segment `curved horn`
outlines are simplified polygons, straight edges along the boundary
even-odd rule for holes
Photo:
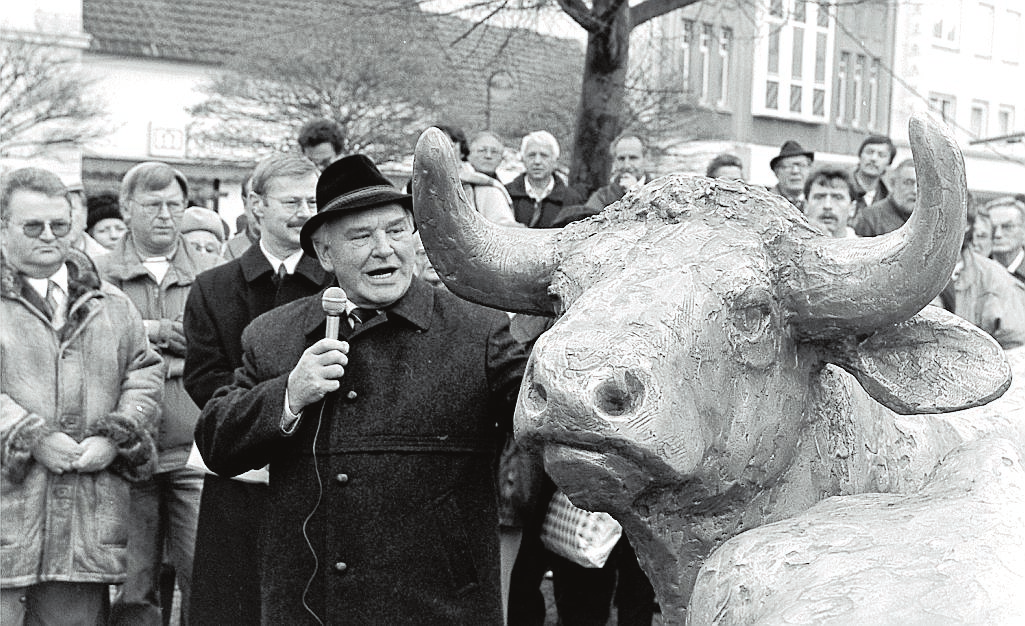
[[[959,252],[966,225],[966,185],[963,157],[947,127],[923,116],[914,116],[909,123],[909,136],[916,169],[918,193],[916,206],[909,220],[898,230],[878,237],[840,240],[824,237],[810,239],[790,279],[791,303],[796,314],[795,324],[799,334],[806,339],[817,339],[872,332],[882,327],[907,320],[927,305],[948,283]]]
[[[464,195],[458,174],[458,162],[448,137],[437,128],[430,128],[421,135],[415,150],[413,173],[414,212],[428,256],[445,285],[454,293],[469,301],[506,311],[552,316],[556,314],[555,303],[548,290],[557,262],[557,239],[559,231],[554,229],[536,230],[498,226],[483,218],[470,204]]]

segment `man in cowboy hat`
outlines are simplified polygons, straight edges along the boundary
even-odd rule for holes
[[[221,390],[206,406],[196,432],[198,445],[210,468],[224,476],[270,464],[270,503],[264,519],[262,599],[264,623],[502,624],[494,456],[511,422],[516,395],[525,364],[524,354],[509,334],[506,314],[467,303],[446,291],[435,289],[413,274],[416,256],[411,197],[396,190],[368,157],[353,154],[326,167],[317,185],[317,213],[301,228],[301,247],[333,275],[346,295],[338,339],[324,337],[328,326],[321,294],[296,301],[257,318],[243,333],[244,364],[230,387]]]
[[[805,150],[798,142],[789,139],[782,146],[779,154],[770,160],[770,166],[778,180],[777,184],[768,190],[784,197],[799,209],[803,211],[805,202],[804,191],[805,179],[814,160],[814,152]]]

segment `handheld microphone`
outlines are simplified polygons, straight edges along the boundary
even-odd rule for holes
[[[322,298],[322,308],[326,315],[326,338],[334,339],[338,339],[341,317],[346,316],[346,311],[347,297],[343,289],[339,287],[331,287],[324,291]]]
[[[309,537],[308,524],[319,508],[323,494],[323,484],[317,459],[317,441],[321,427],[326,401],[321,403],[312,443],[310,449],[314,459],[313,466],[318,488],[317,498],[313,508],[305,518],[302,524],[302,533],[308,547],[314,559],[314,568],[306,583],[301,597],[302,605],[307,612],[311,614],[318,624],[324,625],[324,621],[320,618],[307,601],[307,597],[319,570],[319,558]],[[339,287],[331,287],[326,289],[322,297],[322,308],[326,316],[326,338],[338,340],[341,317],[346,316],[347,297],[343,289]]]

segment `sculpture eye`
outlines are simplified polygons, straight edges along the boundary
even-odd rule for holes
[[[771,310],[767,304],[760,304],[746,307],[737,312],[734,323],[738,330],[742,333],[749,336],[761,335],[768,326],[771,315]]]
[[[748,340],[756,340],[765,334],[771,323],[773,309],[771,300],[767,294],[759,294],[754,297],[744,297],[735,304],[733,314],[733,325],[738,332]]]

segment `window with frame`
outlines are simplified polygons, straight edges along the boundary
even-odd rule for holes
[[[956,100],[954,96],[950,95],[932,93],[929,97],[929,105],[932,110],[938,114],[947,125],[952,125],[955,120],[955,110]]]
[[[838,65],[836,87],[836,94],[837,94],[835,107],[837,112],[836,123],[842,125],[847,123],[847,117],[848,105],[847,101],[848,93],[848,78],[851,54],[848,52],[841,52]]]
[[[1025,34],[1022,29],[1022,12],[1008,9],[1001,17],[999,25],[998,43],[1000,59],[1006,63],[1019,64],[1022,59],[1022,40]]]
[[[997,115],[997,135],[1002,136],[1011,135],[1014,131],[1014,107],[1009,105],[1001,105],[998,110]]]
[[[956,49],[960,46],[961,0],[933,0],[928,4],[934,13],[932,24],[932,36],[934,45]]]
[[[975,17],[972,32],[974,43],[973,48],[976,55],[987,58],[992,57],[993,53],[994,34],[995,24],[995,8],[992,4],[982,3],[978,3],[974,8],[974,13]]]
[[[694,22],[691,20],[684,20],[682,27],[682,57],[681,61],[682,83],[683,92],[689,94],[692,88],[690,77],[691,71],[691,47],[693,40]]]
[[[805,121],[826,123],[829,119],[833,86],[832,81],[833,47],[835,24],[832,14],[832,2],[803,0],[769,0],[768,7],[759,29],[754,77],[755,87],[752,109],[753,114]]]
[[[728,104],[728,94],[730,54],[733,38],[732,29],[725,27],[721,29],[719,45],[719,83],[718,106],[725,108]]]
[[[975,139],[986,137],[987,131],[988,103],[980,101],[974,101],[971,108],[969,124],[969,131]]]
[[[699,100],[703,105],[709,102],[710,87],[711,43],[713,36],[713,26],[708,23],[702,23],[699,44],[700,63],[701,79],[699,85]]]

